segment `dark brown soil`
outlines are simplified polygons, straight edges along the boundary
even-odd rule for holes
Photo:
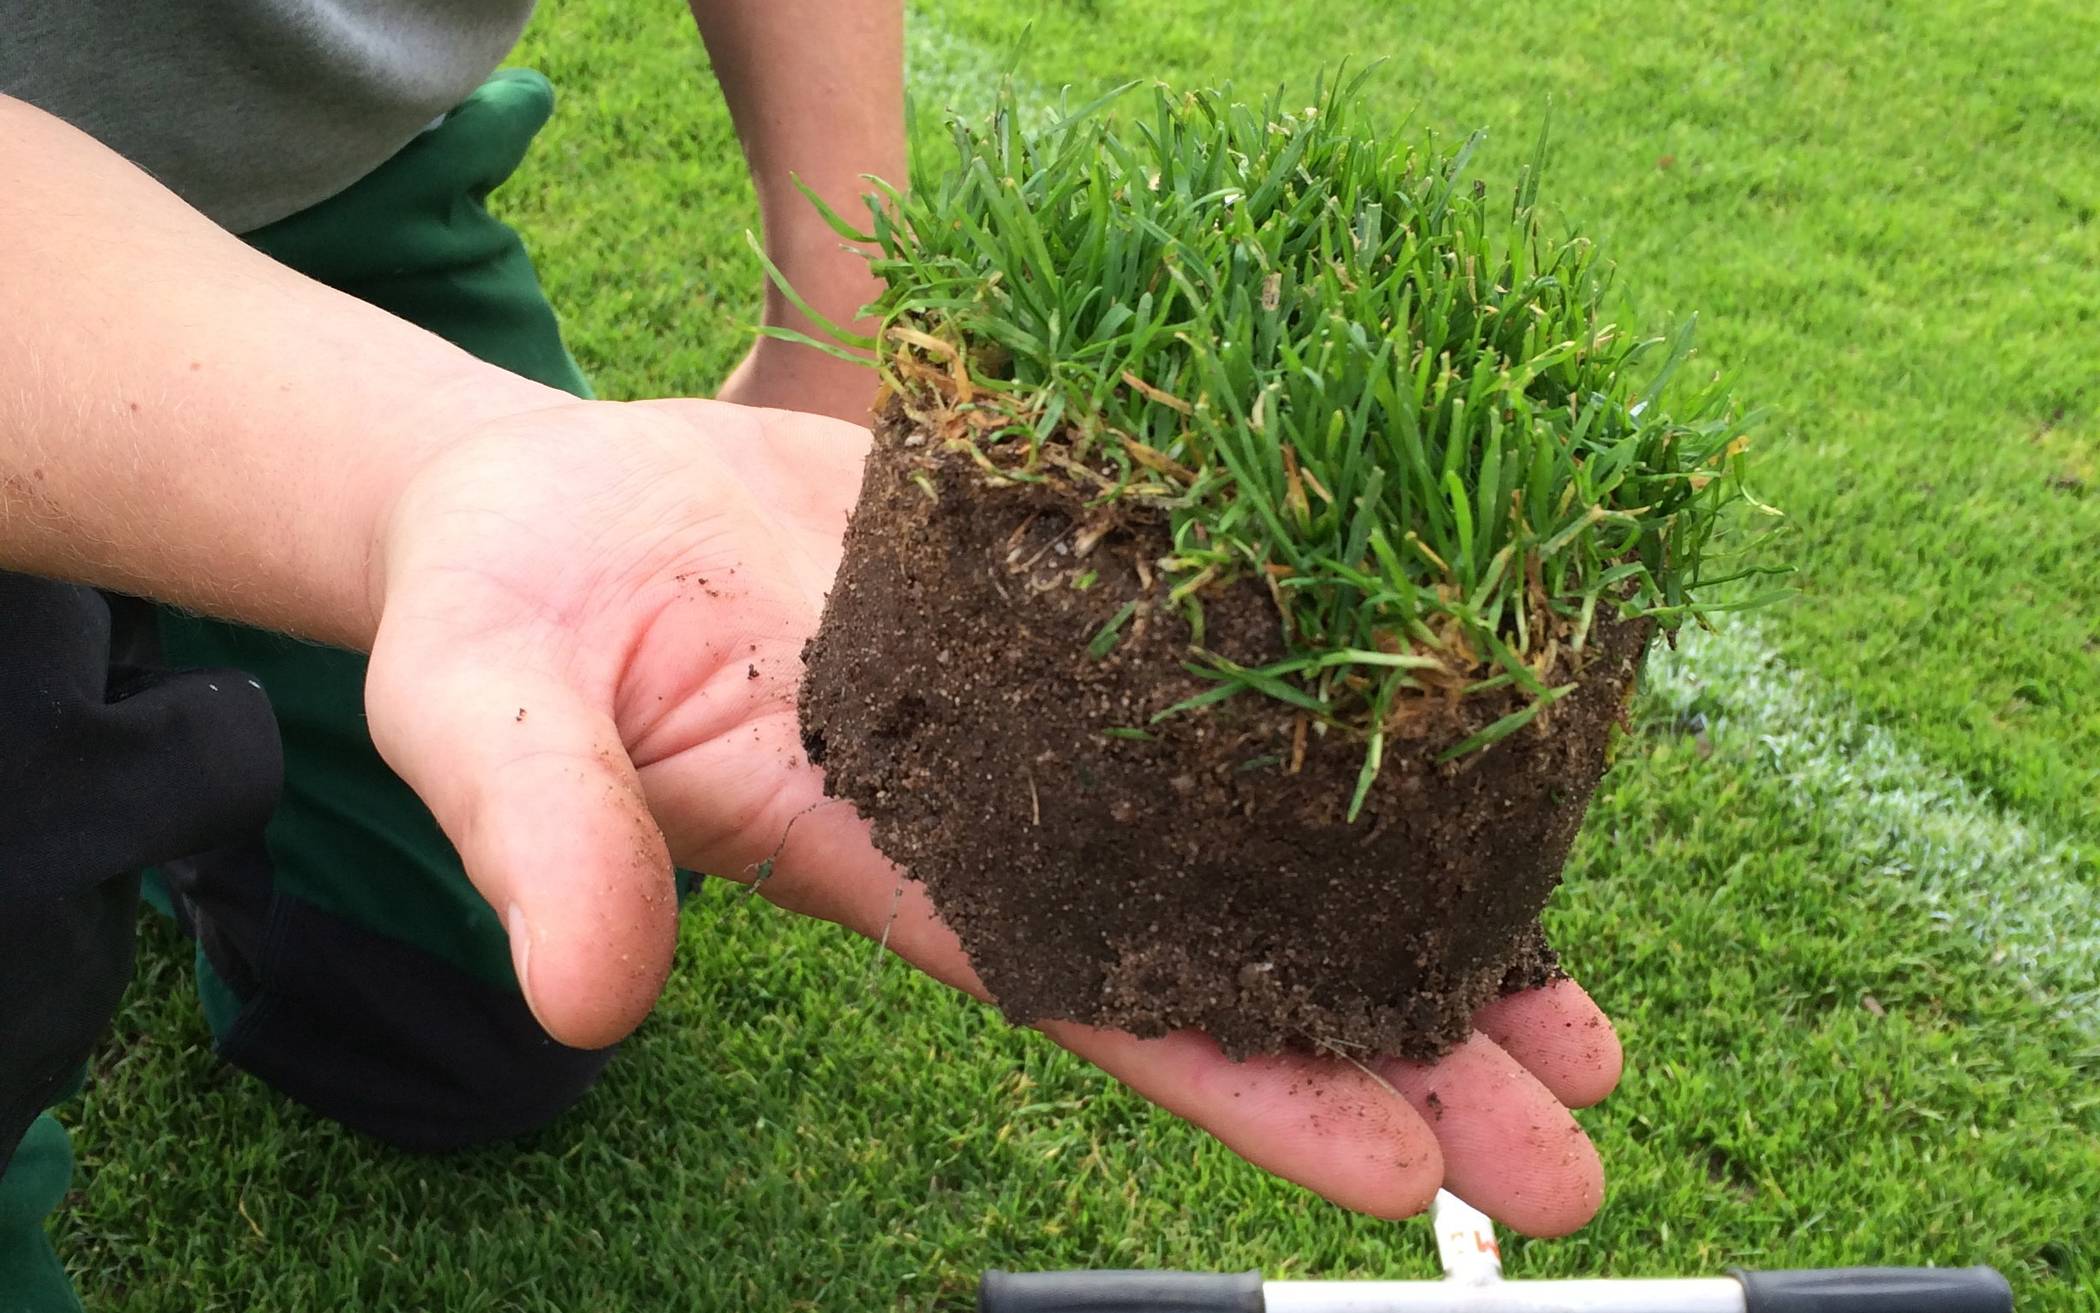
[[[1010,1020],[1068,1019],[1153,1035],[1190,1026],[1210,1032],[1234,1057],[1289,1048],[1431,1056],[1462,1040],[1479,1005],[1558,973],[1537,922],[1603,767],[1612,726],[1623,716],[1648,626],[1600,620],[1578,688],[1517,736],[1449,764],[1434,759],[1454,742],[1518,704],[1492,696],[1424,700],[1405,738],[1388,741],[1382,771],[1357,822],[1344,820],[1364,750],[1344,735],[1306,734],[1291,709],[1252,694],[1149,726],[1152,714],[1210,685],[1182,668],[1190,637],[1151,565],[1167,550],[1163,525],[1122,525],[1080,556],[1088,531],[1051,492],[986,482],[966,457],[938,455],[893,405],[882,422],[823,627],[809,646],[801,709],[805,740],[829,787],[872,821],[877,846],[922,881]],[[1282,656],[1277,609],[1265,589],[1244,583],[1205,593],[1206,646],[1250,665]],[[1130,601],[1140,606],[1105,659],[1089,655],[1089,641]],[[1148,727],[1150,742],[1105,735],[1113,727]]]

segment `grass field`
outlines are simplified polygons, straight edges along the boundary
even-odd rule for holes
[[[1690,645],[1658,669],[1549,921],[1575,969],[1619,1022],[1630,1059],[1621,1091],[1585,1117],[1612,1177],[1599,1220],[1571,1239],[1511,1246],[1514,1274],[1708,1274],[1727,1264],[1995,1263],[2033,1310],[2100,1309],[2100,326],[2100,12],[2081,0],[1642,3],[1285,5],[1275,0],[942,1],[914,13],[914,80],[923,101],[981,105],[1032,21],[1020,73],[1031,88],[1093,90],[1128,77],[1304,86],[1338,60],[1385,56],[1374,95],[1394,121],[1491,134],[1476,171],[1502,183],[1553,103],[1549,197],[1620,257],[1643,324],[1698,309],[1710,358],[1740,370],[1740,392],[1773,405],[1760,493],[1789,510],[1799,601]],[[435,1162],[374,1150],[215,1065],[173,937],[154,927],[140,979],[86,1099],[69,1110],[85,1170],[60,1238],[91,1308],[138,1310],[956,1309],[985,1265],[1260,1266],[1271,1274],[1426,1276],[1434,1264],[1426,1227],[1355,1219],[1260,1175],[1059,1053],[832,932],[715,890],[688,915],[680,969],[660,1010],[581,1109],[522,1147]],[[521,53],[567,95],[533,163],[497,200],[533,244],[578,354],[608,396],[706,392],[744,347],[759,280],[741,235],[757,221],[727,121],[680,6],[571,0],[546,6]]]

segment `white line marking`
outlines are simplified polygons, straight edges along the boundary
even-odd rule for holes
[[[991,112],[1004,78],[1003,70],[1016,63],[1016,52],[1004,52],[952,30],[940,21],[932,4],[914,3],[908,7],[906,35],[907,82],[923,122],[943,122],[950,109],[973,121]],[[1048,89],[1017,74],[1012,78],[1016,95],[1026,114],[1038,114],[1053,105],[1057,97]]]
[[[1784,781],[1787,804],[1802,820],[1835,835],[1875,875],[1900,881],[1923,897],[1934,919],[1963,927],[1991,948],[1992,960],[2043,992],[2083,1031],[2100,1027],[2100,893],[2087,882],[2078,848],[1994,807],[1965,781],[1906,750],[1887,730],[1860,719],[1842,697],[1821,689],[1780,659],[1756,622],[1737,620],[1710,634],[1687,628],[1675,653],[1658,647],[1646,671],[1646,695],[1673,716],[1710,708],[1717,734],[1753,740],[1760,768]]]

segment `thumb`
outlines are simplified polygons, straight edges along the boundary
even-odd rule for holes
[[[474,886],[504,920],[521,989],[535,1016],[554,1039],[578,1048],[604,1048],[628,1034],[652,1008],[669,972],[676,931],[676,902],[671,859],[645,802],[639,780],[608,713],[589,704],[558,674],[509,649],[496,660],[450,641],[418,641],[380,629],[365,694],[372,738],[384,759],[421,797],[459,852]]]

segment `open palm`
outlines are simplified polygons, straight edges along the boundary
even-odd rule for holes
[[[880,856],[850,805],[823,797],[821,772],[802,755],[794,708],[803,645],[816,629],[860,476],[866,432],[829,419],[700,401],[564,405],[512,418],[451,445],[406,488],[373,560],[381,617],[367,697],[374,742],[444,824],[479,889],[506,918],[528,1000],[555,1038],[595,1047],[623,1037],[652,1007],[669,969],[676,927],[671,863],[751,881],[774,903],[876,936],[922,971],[982,996],[965,956],[918,886]],[[1412,1214],[1443,1184],[1522,1231],[1559,1234],[1583,1224],[1601,1201],[1601,1167],[1567,1109],[1600,1099],[1617,1080],[1620,1053],[1608,1025],[1579,987],[1566,983],[1492,1004],[1472,1040],[1435,1065],[1282,1057],[1232,1064],[1200,1033],[1150,1040],[1059,1022],[1041,1030],[1256,1163],[1349,1207],[1390,1217]]]

